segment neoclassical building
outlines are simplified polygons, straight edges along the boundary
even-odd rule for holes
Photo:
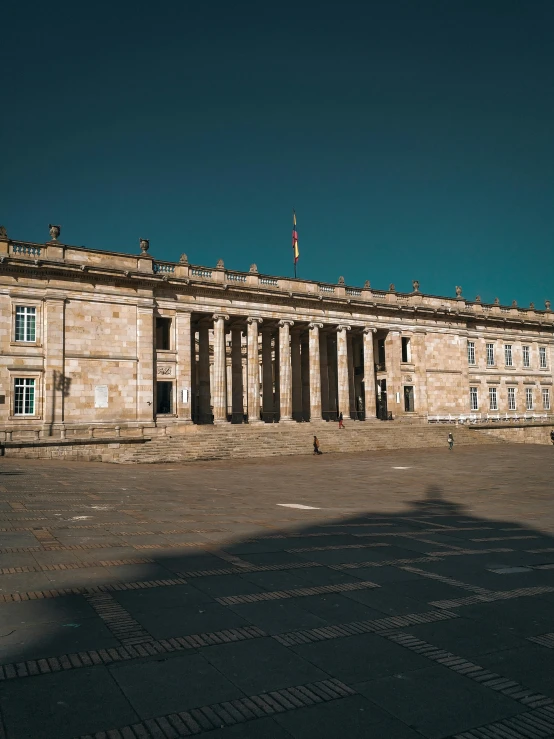
[[[336,419],[338,413],[363,423],[382,420],[409,421],[550,415],[554,315],[547,300],[544,310],[466,300],[457,286],[454,297],[438,297],[422,293],[416,280],[411,293],[373,289],[368,282],[362,287],[323,283],[260,274],[254,264],[247,273],[226,268],[221,260],[216,267],[190,265],[184,254],[177,264],[152,257],[147,240],[140,240],[140,252],[134,255],[70,246],[59,242],[60,227],[50,226],[51,240],[43,244],[13,240],[0,228],[0,428],[6,432],[33,431],[36,437],[65,436],[66,430],[93,426],[123,429],[159,425],[323,421]]]

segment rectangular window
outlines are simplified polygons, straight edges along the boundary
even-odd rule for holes
[[[526,410],[533,410],[533,389],[528,387],[527,389],[526,387]]]
[[[529,346],[524,346],[522,347],[523,353],[523,367],[530,367],[530,355]]]
[[[36,342],[36,308],[27,306],[16,306],[15,321],[15,340],[23,342]]]
[[[513,387],[508,387],[508,410],[512,411],[516,410],[516,405],[515,388]]]
[[[490,343],[486,343],[487,359],[487,366],[494,366],[495,363],[494,358],[494,344]]]
[[[505,366],[509,367],[513,366],[512,351],[512,346],[510,345],[505,345],[504,349],[505,353]]]
[[[547,362],[546,347],[539,347],[539,351],[540,367],[541,369],[547,368]]]
[[[468,364],[473,365],[475,364],[475,343],[472,341],[468,341],[467,345],[468,363]]]
[[[170,350],[170,338],[171,320],[170,318],[156,317],[156,350]]]
[[[542,391],[542,395],[543,409],[546,410],[550,410],[550,392],[548,388],[543,388]]]
[[[414,397],[413,386],[404,386],[404,398],[405,412],[414,413]]]
[[[478,405],[478,388],[476,387],[470,387],[470,409],[473,411],[477,411],[479,406]]]
[[[407,363],[411,362],[411,355],[410,338],[406,337],[402,337],[401,341],[402,345],[402,362]]]
[[[497,388],[495,387],[489,387],[489,406],[490,410],[498,410],[497,393]]]
[[[35,411],[35,379],[27,378],[14,378],[14,415],[34,415]]]

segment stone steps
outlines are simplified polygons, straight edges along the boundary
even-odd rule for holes
[[[121,463],[154,463],[236,458],[252,458],[306,454],[312,454],[314,433],[319,437],[321,450],[325,453],[341,453],[403,448],[446,447],[448,431],[453,431],[457,445],[501,443],[495,439],[462,427],[430,426],[426,424],[398,425],[389,422],[371,423],[346,421],[346,429],[339,431],[337,423],[304,423],[237,425],[187,427],[184,433],[178,433],[178,428],[174,433],[154,438],[140,447],[124,448],[114,456],[114,461]]]

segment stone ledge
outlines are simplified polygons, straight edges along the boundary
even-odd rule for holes
[[[104,444],[122,444],[143,443],[151,441],[151,437],[87,437],[85,438],[66,439],[38,440],[26,440],[5,442],[5,441],[0,442],[0,449],[7,448],[55,447],[60,446],[78,446]]]

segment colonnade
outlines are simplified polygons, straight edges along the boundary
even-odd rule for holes
[[[328,325],[320,322],[298,323],[288,319],[268,321],[254,315],[243,319],[231,318],[222,312],[209,316],[200,316],[193,324],[191,332],[192,366],[192,396],[195,400],[194,420],[200,423],[242,422],[247,419],[250,424],[266,421],[288,422],[305,420],[318,421],[335,418],[340,411],[346,417],[371,418],[376,416],[376,393],[373,339],[375,328],[362,328],[343,324]],[[242,339],[246,330],[246,342]]]

